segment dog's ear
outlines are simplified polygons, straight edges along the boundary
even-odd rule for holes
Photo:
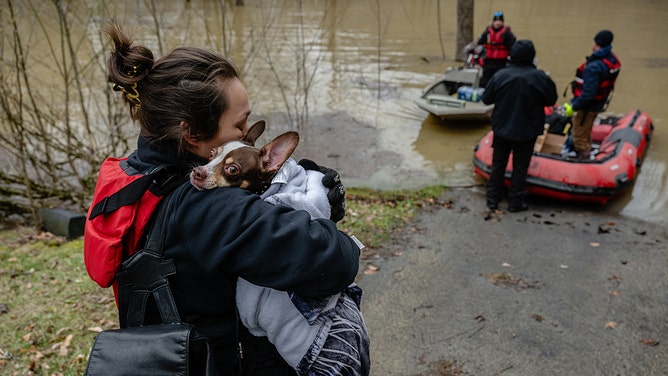
[[[255,142],[261,135],[264,132],[266,124],[265,120],[259,120],[250,127],[248,132],[242,141],[248,142],[250,144],[254,146]]]
[[[261,148],[261,159],[262,163],[261,168],[262,172],[269,172],[273,173],[279,170],[285,162],[291,155],[297,147],[299,140],[299,136],[297,132],[291,131],[280,135]]]

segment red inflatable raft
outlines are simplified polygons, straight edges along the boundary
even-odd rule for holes
[[[592,160],[580,160],[553,154],[534,153],[528,172],[529,193],[564,200],[590,202],[604,204],[609,200],[621,194],[630,188],[635,180],[653,132],[652,120],[647,114],[638,110],[619,117],[606,118],[595,124],[592,131],[593,148],[599,151]],[[493,132],[485,134],[475,149],[474,158],[475,173],[487,180],[491,171]],[[506,182],[508,185],[512,169],[512,156],[506,171]]]

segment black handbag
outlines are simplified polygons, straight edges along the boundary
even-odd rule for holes
[[[177,272],[172,259],[166,260],[162,256],[167,207],[171,206],[171,200],[168,196],[159,206],[144,247],[122,263],[121,270],[117,273],[119,296],[120,329],[106,330],[99,333],[95,339],[87,365],[85,376],[145,375],[150,376],[165,375],[214,376],[213,348],[208,339],[200,334],[193,325],[182,322],[170,289],[167,277]],[[161,324],[145,325],[148,307],[159,313]],[[121,290],[128,293],[121,294]]]

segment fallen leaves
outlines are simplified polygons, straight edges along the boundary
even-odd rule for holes
[[[12,354],[9,351],[2,348],[0,348],[0,360],[7,360],[12,358]]]
[[[612,321],[608,321],[607,323],[606,321],[605,328],[608,329],[616,329],[619,325],[619,323]]]
[[[63,244],[68,241],[65,237],[59,236],[49,232],[42,231],[42,232],[36,234],[32,232],[27,233],[21,236],[17,239],[11,240],[8,244],[9,246],[14,247],[20,246],[26,244],[37,242],[41,242],[56,246]]]
[[[501,210],[486,210],[488,211],[483,212],[483,218],[486,222],[487,221],[491,220],[493,222],[497,222],[503,219],[505,213]]]
[[[61,356],[67,356],[69,351],[69,347],[71,343],[74,334],[70,334],[66,336],[64,341],[58,344],[56,344],[58,348],[58,354]]]
[[[659,341],[658,340],[646,339],[641,339],[639,342],[645,345],[653,347],[658,345],[659,343]]]
[[[511,274],[503,272],[504,273],[489,273],[483,275],[486,280],[490,283],[497,286],[504,287],[513,287],[518,290],[521,290],[531,288],[536,288],[535,284],[526,282],[523,278],[511,275]]]
[[[98,321],[98,324],[100,325],[92,326],[85,329],[90,332],[99,333],[106,329],[105,328],[109,329],[118,327],[119,323],[113,320],[103,319],[102,319]]]
[[[430,376],[458,376],[467,374],[464,370],[462,365],[454,358],[448,359],[444,359],[442,358],[436,361],[428,363],[428,368],[426,374]]]
[[[536,321],[538,322],[542,322],[544,321],[544,317],[542,315],[538,314],[531,314],[530,317]]]
[[[365,275],[369,275],[374,274],[378,272],[380,268],[379,267],[369,263],[365,266],[364,273]]]
[[[597,233],[599,234],[603,234],[610,233],[612,226],[614,226],[614,223],[611,224],[610,222],[605,224],[601,224],[598,226],[598,230]]]

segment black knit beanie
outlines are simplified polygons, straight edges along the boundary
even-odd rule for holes
[[[606,47],[610,45],[612,43],[613,39],[613,34],[611,31],[607,30],[603,30],[599,32],[598,32],[594,38],[594,42],[599,46],[602,47]]]

